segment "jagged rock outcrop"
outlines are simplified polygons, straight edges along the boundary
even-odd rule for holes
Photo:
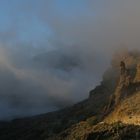
[[[129,67],[127,69],[127,66],[125,62],[123,61],[120,62],[120,73],[118,81],[116,85],[115,92],[114,90],[114,94],[110,95],[110,98],[108,104],[105,108],[104,110],[104,114],[103,117],[104,117],[110,113],[110,112],[114,110],[115,107],[119,104],[120,104],[120,102],[132,94],[136,92],[140,91],[140,64],[139,59],[135,60],[136,58],[134,60],[135,62],[131,61],[133,62],[129,63]]]
[[[140,61],[137,65],[136,71],[137,71],[134,81],[134,83],[139,83],[140,81]]]
[[[114,122],[121,121],[124,123],[139,125],[140,125],[140,64],[138,60],[137,65],[136,63],[135,67],[130,67],[133,69],[130,69],[126,68],[126,64],[122,61],[121,60],[120,67],[120,77],[118,83],[116,87],[115,93],[112,95],[106,110],[106,114],[108,115],[105,120],[107,120],[106,122],[110,123]]]
[[[120,67],[120,78],[117,86],[116,89],[116,90],[114,95],[115,101],[116,106],[121,100],[125,98],[130,94],[134,93],[136,90],[137,92],[140,86],[140,64],[138,63],[136,68],[134,69],[128,69],[126,68],[126,64],[122,61],[121,60]],[[133,75],[134,72],[133,71],[135,70],[135,75]]]
[[[105,122],[110,123],[112,123],[120,121],[126,124],[140,125],[140,91],[134,93],[132,93],[134,94],[128,97],[124,100],[123,100],[115,107],[113,111],[109,114],[108,115],[105,119]]]
[[[125,62],[121,61],[120,64],[120,76],[118,84],[116,88],[116,90],[114,95],[115,101],[115,105],[117,105],[121,99],[125,97],[126,95],[127,97],[125,90],[132,82],[132,80],[133,80],[131,75],[130,74],[130,70],[126,68],[126,66]]]

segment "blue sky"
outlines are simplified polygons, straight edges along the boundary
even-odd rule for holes
[[[39,4],[34,1],[36,0],[30,0],[30,2],[29,2],[26,0],[1,0],[0,3],[0,19],[1,17],[0,24],[0,32],[2,33],[12,31],[10,32],[15,32],[16,36],[16,38],[15,36],[16,41],[28,42],[33,41],[39,41],[50,33],[50,31],[46,23],[46,25],[45,25],[38,19],[35,12],[34,11],[37,7],[38,5]],[[28,10],[28,3],[30,7],[29,8]]]
[[[48,18],[55,16],[66,19],[67,20],[73,20],[78,17],[76,16],[86,13],[82,11],[88,10],[88,6],[86,4],[85,0],[78,1],[70,0],[54,0],[52,1],[48,0],[47,2],[44,0],[1,0],[0,3],[0,32],[3,36],[3,33],[8,32],[15,32],[16,36],[14,39],[17,41],[28,42],[40,42],[46,40],[53,33],[51,29],[51,25],[48,25],[47,17]]]

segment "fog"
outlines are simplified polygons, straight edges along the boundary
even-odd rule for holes
[[[6,0],[3,16],[5,17],[0,25],[7,23],[9,21],[9,25],[5,25],[5,29],[0,29],[0,119],[11,119],[44,113],[60,109],[73,104],[87,98],[90,90],[100,83],[104,71],[109,67],[112,56],[116,51],[123,49],[139,49],[140,41],[139,42],[140,30],[140,8],[139,10],[140,0],[120,0],[116,1],[106,0],[92,0],[61,0],[58,2],[57,0],[23,1],[14,0],[14,5],[11,4],[10,0]],[[5,21],[6,17],[8,17],[8,21]],[[5,15],[6,11],[9,16]]]

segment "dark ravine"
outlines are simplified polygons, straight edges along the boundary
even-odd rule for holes
[[[124,61],[121,57],[113,60],[113,65],[104,73],[103,80],[100,85],[90,92],[89,98],[83,101],[72,106],[59,111],[44,114],[32,117],[25,118],[21,119],[16,119],[12,121],[8,122],[0,122],[0,140],[128,140],[132,139],[139,140],[140,138],[140,82],[140,69],[139,65],[140,59],[140,53],[130,52],[124,55],[125,59]],[[132,107],[129,102],[136,102]],[[131,118],[133,119],[129,118],[131,113]],[[137,119],[136,121],[135,116]]]

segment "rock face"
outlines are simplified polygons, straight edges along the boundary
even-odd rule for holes
[[[136,72],[135,70],[135,75],[133,75],[134,71],[133,73],[134,69],[130,69],[126,68],[126,65],[124,61],[121,61],[120,64],[120,74],[118,84],[117,84],[115,92],[113,96],[112,95],[112,100],[114,100],[116,106],[122,99],[123,99],[127,97],[129,94],[134,92],[138,90],[139,90],[140,84],[140,63],[138,63],[136,69],[135,67]]]
[[[124,100],[122,100],[120,104],[117,105],[114,109],[108,116],[105,120],[107,123],[111,123],[120,121],[126,124],[135,125],[140,125],[140,91],[137,91],[137,92],[132,95],[133,96],[128,97]]]
[[[129,57],[128,53],[127,56],[128,58],[124,61],[120,61],[120,65],[118,65],[116,66],[120,68],[118,70],[119,72],[118,79],[115,85],[114,91],[112,95],[111,93],[107,106],[104,109],[104,111],[103,118],[107,116],[110,113],[124,100],[135,93],[140,91],[140,54],[138,55],[136,55],[132,53]],[[111,85],[110,83],[109,85]]]
[[[134,81],[136,83],[140,82],[140,61],[137,65],[137,71]]]
[[[118,104],[121,99],[125,96],[127,96],[125,92],[125,90],[132,82],[132,76],[130,74],[130,70],[126,68],[126,64],[122,61],[120,63],[120,76],[118,84],[116,89],[115,93],[114,97],[115,95],[115,104]]]
[[[113,95],[111,95],[111,99],[110,100],[106,111],[108,116],[105,120],[109,123],[120,121],[127,124],[131,124],[140,125],[140,65],[139,60],[133,67],[129,68],[126,68],[126,64],[122,61],[120,63],[120,74],[119,78],[118,83],[116,86],[116,89]]]

